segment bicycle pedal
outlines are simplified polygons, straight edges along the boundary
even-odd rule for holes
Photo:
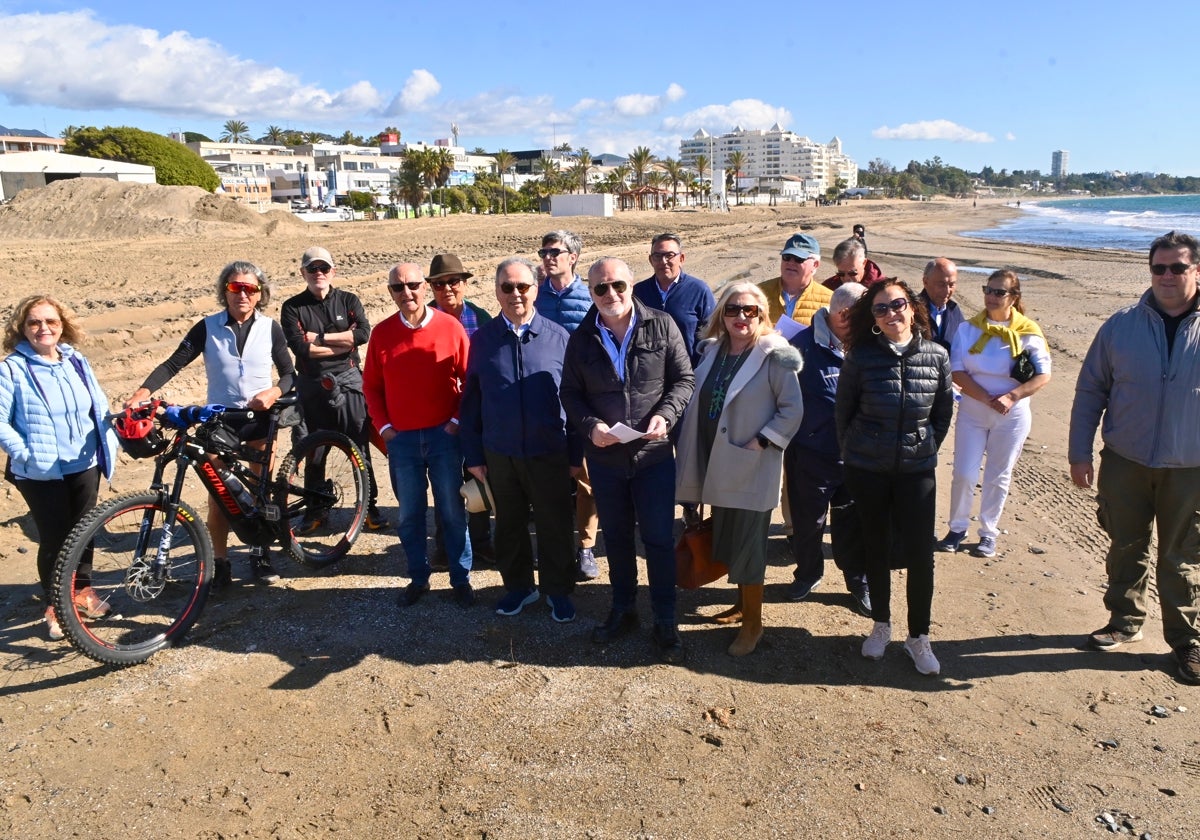
[[[263,516],[267,521],[276,522],[281,519],[279,506],[271,504],[263,506]]]

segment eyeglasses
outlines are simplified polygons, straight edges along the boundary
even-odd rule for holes
[[[856,278],[860,275],[858,270],[853,270],[851,271],[838,271],[836,276],[840,278]]]
[[[751,319],[759,317],[760,313],[760,309],[758,305],[742,305],[729,303],[724,305],[723,311],[724,317],[738,317],[739,315],[747,319]]]
[[[231,281],[226,284],[226,290],[230,293],[235,294],[240,294],[244,293],[248,296],[253,296],[261,292],[261,287],[254,284],[237,281]]]
[[[407,289],[414,292],[419,290],[424,283],[415,280],[414,282],[400,283],[389,283],[388,286],[389,290],[397,293]]]
[[[519,283],[515,284],[510,282],[503,282],[498,285],[504,294],[511,294],[515,291],[524,296],[533,286],[527,283]]]
[[[542,248],[537,251],[537,255],[542,258],[547,258],[556,259],[561,255],[570,253],[568,250],[556,248]]]
[[[462,278],[445,278],[447,279],[430,280],[430,285],[436,290],[442,290],[449,286],[450,287],[456,287],[462,282]]]
[[[615,293],[620,294],[624,294],[628,288],[628,283],[623,280],[617,280],[610,283],[598,283],[591,286],[592,293],[597,297],[603,297],[608,293],[610,286]]]
[[[791,254],[782,254],[781,258],[783,262],[792,262],[801,263],[812,258],[812,255],[802,257]]]
[[[304,271],[311,274],[329,274],[332,269],[330,265],[323,263],[311,263],[304,267]]]
[[[891,313],[899,313],[905,311],[908,307],[909,303],[907,297],[903,297],[892,300],[888,303],[879,303],[872,305],[871,310],[874,317],[878,318],[885,317]]]
[[[1181,262],[1177,262],[1170,264],[1150,264],[1151,273],[1156,276],[1161,276],[1165,274],[1169,271],[1172,275],[1181,276],[1194,266]]]
[[[30,328],[37,329],[43,327],[53,330],[61,327],[61,320],[52,318],[50,319],[30,319],[25,322],[25,326],[28,330]]]
[[[668,251],[664,252],[650,252],[650,259],[654,261],[667,262],[671,261],[680,256],[680,252]]]
[[[986,285],[982,287],[983,294],[1002,298],[1010,295],[1016,297],[1019,293],[1019,291],[1002,288],[993,288]]]

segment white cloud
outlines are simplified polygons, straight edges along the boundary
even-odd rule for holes
[[[418,109],[422,107],[441,90],[441,85],[432,73],[424,69],[415,69],[406,81],[401,92],[394,102],[399,104],[402,110],[406,111]]]
[[[0,56],[0,91],[14,104],[89,110],[132,108],[165,114],[271,120],[302,119],[321,120],[355,116],[382,105],[382,96],[369,82],[361,81],[339,92],[304,83],[295,74],[234,56],[219,44],[178,31],[166,34],[133,25],[107,25],[88,10],[73,12],[0,16],[0,25],[5,33],[5,47]]]
[[[1006,132],[1005,139],[1009,141],[1014,141],[1017,139],[1015,134],[1012,132]]]
[[[987,133],[973,130],[944,119],[903,124],[894,128],[883,126],[874,130],[871,135],[876,139],[895,140],[938,140],[958,142],[987,143],[994,142],[994,138]]]
[[[676,83],[669,84],[669,86],[665,96],[668,101],[673,102],[677,101],[686,95],[686,90]]]
[[[788,129],[793,128],[789,124],[793,118],[786,108],[773,106],[756,99],[742,99],[726,104],[707,105],[677,117],[666,117],[661,125],[666,130],[689,136],[701,127],[714,134],[725,133],[737,125],[750,129],[767,128],[777,123]]]
[[[665,93],[660,95],[642,94],[632,94],[616,97],[612,103],[612,109],[619,117],[644,117],[661,111],[667,104],[677,101],[686,94],[685,90],[676,83],[671,83]]]

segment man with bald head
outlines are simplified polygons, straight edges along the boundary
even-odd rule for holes
[[[683,660],[683,646],[676,625],[676,578],[673,540],[675,461],[668,433],[681,416],[693,391],[694,377],[683,337],[670,314],[646,306],[633,295],[634,278],[628,264],[616,258],[601,258],[588,271],[588,285],[593,307],[567,343],[560,395],[568,420],[583,437],[595,500],[608,551],[612,604],[608,618],[592,632],[593,642],[605,645],[631,632],[639,623],[635,600],[638,580],[634,534],[636,525],[645,548],[653,620],[653,640],[661,659],[672,664]],[[631,428],[641,435],[631,440],[613,433],[618,424]]]
[[[952,299],[956,287],[957,277],[957,266],[946,257],[938,257],[928,262],[923,273],[923,288],[917,297],[927,308],[932,329],[932,339],[949,351],[954,334],[965,319],[958,304]]]
[[[387,287],[399,312],[376,325],[368,343],[362,379],[368,412],[387,449],[390,477],[399,509],[398,533],[407,559],[410,582],[400,597],[401,606],[412,606],[429,590],[430,566],[426,550],[426,480],[432,488],[449,563],[450,580],[458,605],[468,607],[475,602],[469,576],[473,564],[464,504],[459,492],[462,482],[462,458],[458,436],[458,417],[469,348],[466,332],[457,318],[427,306],[427,285],[420,265],[403,262],[390,270]]]

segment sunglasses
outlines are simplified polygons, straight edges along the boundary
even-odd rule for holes
[[[323,263],[312,263],[304,268],[304,271],[311,274],[328,274],[332,269],[330,265]]]
[[[836,276],[840,278],[856,278],[860,275],[858,270],[853,270],[851,271],[838,271]]]
[[[888,303],[880,303],[872,305],[871,310],[874,317],[878,318],[887,316],[890,313],[900,313],[907,309],[909,304],[907,298],[899,298],[893,300]]]
[[[651,260],[664,262],[668,262],[673,260],[679,256],[681,252],[668,251],[666,252],[651,252],[649,256]]]
[[[236,281],[227,282],[225,289],[230,293],[237,294],[245,293],[248,297],[261,293],[261,287],[255,284],[247,283]]]
[[[1169,271],[1172,275],[1181,276],[1194,266],[1181,262],[1177,262],[1170,264],[1151,264],[1150,269],[1151,273],[1156,276],[1161,276],[1165,274]]]
[[[462,282],[462,278],[448,278],[429,281],[433,289],[442,290],[448,287],[456,287]]]
[[[511,294],[515,291],[524,296],[533,286],[527,283],[519,283],[515,284],[510,282],[503,282],[498,285],[504,294]]]
[[[760,309],[758,305],[741,305],[740,304],[724,304],[723,313],[725,317],[738,317],[739,315],[747,319],[751,319],[759,317]]]
[[[415,282],[401,283],[389,283],[388,286],[389,290],[393,292],[401,292],[406,289],[410,291],[417,291],[422,287],[423,283],[419,281],[413,281]]]
[[[556,259],[561,255],[570,253],[568,250],[556,248],[542,248],[537,251],[537,255],[542,258],[547,258]]]
[[[25,326],[28,330],[30,328],[37,329],[43,327],[53,330],[61,327],[61,320],[51,318],[42,320],[30,319],[25,322]]]
[[[803,257],[791,254],[782,254],[781,258],[783,262],[792,262],[801,263],[813,257],[811,255]]]
[[[1011,290],[1003,288],[994,288],[986,285],[982,287],[983,294],[1002,298],[1010,295],[1015,297],[1020,293],[1015,290]]]
[[[603,297],[608,293],[610,286],[615,293],[620,294],[624,294],[628,288],[628,283],[623,280],[617,280],[610,283],[598,283],[590,287],[594,295],[598,297]]]

